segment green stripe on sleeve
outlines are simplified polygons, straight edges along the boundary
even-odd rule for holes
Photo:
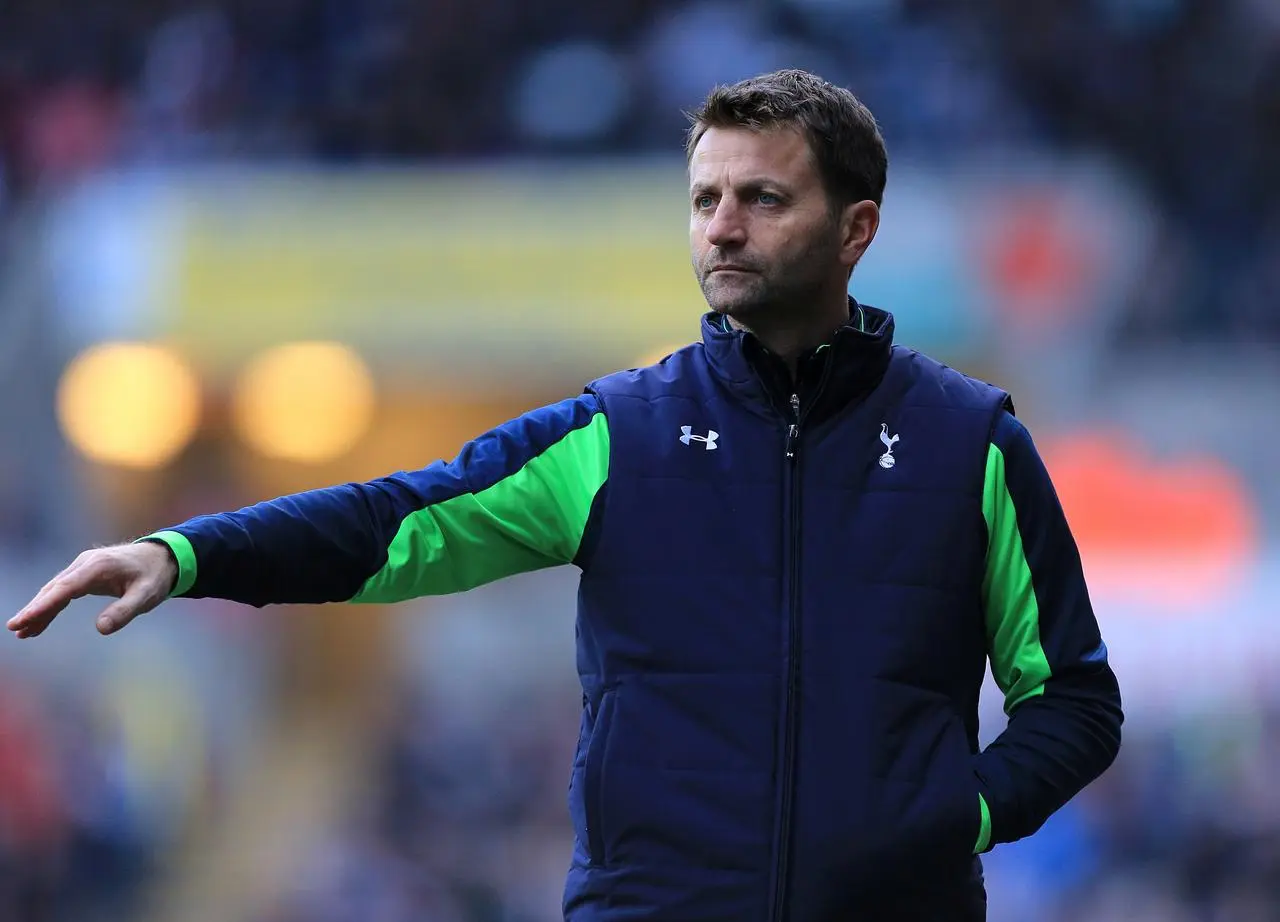
[[[1006,482],[1004,455],[994,442],[989,448],[984,487],[983,509],[988,529],[989,543],[983,589],[987,642],[993,677],[1005,696],[1004,711],[1009,714],[1026,699],[1043,693],[1045,683],[1052,675],[1040,636],[1040,615],[1031,569],[1026,557],[1015,506]]]
[[[369,579],[351,601],[361,603],[386,603],[422,596],[459,592],[514,574],[573,562],[579,548],[595,496],[607,480],[610,442],[605,414],[596,414],[588,425],[572,431],[511,475],[480,492],[462,494],[412,513],[403,520],[388,550],[387,563]]]
[[[195,583],[197,575],[197,562],[194,549],[187,537],[177,531],[161,531],[142,537],[137,541],[152,541],[165,544],[171,551],[178,565],[178,574],[176,582],[169,595],[170,598],[181,596],[190,590]]]
[[[978,796],[981,816],[980,830],[974,848],[974,854],[982,854],[989,848],[992,834],[992,828],[989,808],[984,796],[980,792]]]

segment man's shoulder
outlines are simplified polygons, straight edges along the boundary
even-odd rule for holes
[[[998,385],[958,369],[926,354],[906,346],[894,345],[894,361],[906,367],[913,383],[912,392],[913,402],[944,407],[1001,410],[1011,414],[1015,411],[1012,398],[1008,392]]]
[[[606,400],[611,397],[632,397],[645,400],[682,393],[698,389],[701,376],[690,373],[706,361],[703,355],[703,345],[699,342],[685,346],[651,364],[617,371],[590,382],[587,389]]]

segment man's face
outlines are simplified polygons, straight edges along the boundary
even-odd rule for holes
[[[768,321],[770,313],[791,308],[847,277],[848,266],[842,264],[840,230],[833,215],[814,159],[803,135],[795,129],[753,130],[709,128],[698,141],[690,161],[690,241],[694,271],[710,308],[751,327],[753,319]]]

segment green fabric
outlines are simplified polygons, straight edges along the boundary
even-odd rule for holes
[[[181,596],[190,590],[196,581],[197,573],[197,564],[195,552],[188,538],[176,531],[162,531],[145,536],[137,541],[151,541],[165,544],[169,548],[178,564],[178,574],[176,582],[169,595],[170,598]]]
[[[980,792],[978,796],[981,816],[980,828],[977,841],[974,847],[974,854],[984,853],[990,846],[992,832],[990,812],[985,798]]]
[[[588,425],[573,431],[511,475],[481,492],[463,494],[407,515],[389,547],[386,565],[369,579],[350,601],[361,603],[388,603],[421,596],[457,593],[510,575],[572,562],[579,549],[594,498],[608,477],[609,437],[605,415],[597,414]]]
[[[1040,617],[1031,568],[1026,557],[1015,506],[1006,484],[1004,455],[993,443],[989,449],[984,486],[983,509],[987,525],[989,542],[983,591],[987,644],[993,676],[1005,697],[1004,710],[1009,715],[1026,699],[1042,694],[1051,671],[1040,637]]]

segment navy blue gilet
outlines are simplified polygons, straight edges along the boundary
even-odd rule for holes
[[[846,325],[836,336],[809,406],[772,396],[750,358],[748,337],[704,318],[703,339],[652,367],[615,374],[592,384],[608,418],[612,449],[607,487],[593,516],[579,593],[577,656],[585,703],[569,794],[576,841],[565,893],[566,918],[578,922],[633,920],[815,922],[871,918],[956,895],[969,882],[981,811],[970,759],[976,750],[977,700],[986,664],[981,589],[987,543],[981,496],[990,435],[1008,395],[893,343],[892,315],[866,307],[867,333]]]

